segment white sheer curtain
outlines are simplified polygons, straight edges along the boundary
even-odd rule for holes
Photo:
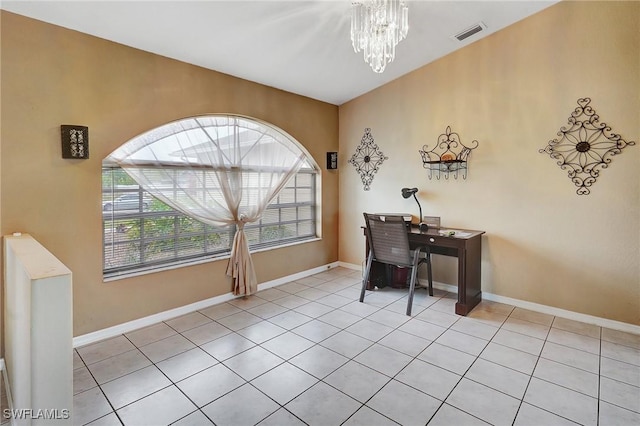
[[[245,117],[232,115],[211,115],[185,119],[167,124],[136,137],[112,153],[104,162],[116,164],[123,169],[144,189],[165,203],[189,216],[211,225],[235,225],[237,229],[233,242],[227,272],[233,279],[233,293],[237,295],[248,295],[257,291],[257,281],[244,229],[245,224],[259,220],[266,207],[306,161],[307,154],[283,131],[265,123]]]

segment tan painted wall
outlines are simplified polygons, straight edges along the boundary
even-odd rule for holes
[[[322,198],[323,237],[321,241],[255,254],[254,259],[259,282],[264,282],[336,261],[338,250],[338,174],[324,170],[325,152],[338,149],[338,107],[208,70],[2,11],[2,64],[1,199],[2,235],[17,231],[28,232],[73,271],[74,301],[74,335],[80,335],[229,292],[232,284],[225,274],[226,260],[106,283],[102,282],[101,161],[114,149],[139,133],[180,118],[207,113],[237,113],[257,118],[274,124],[289,133],[305,146],[323,169]],[[61,159],[60,124],[76,124],[89,126],[90,160],[65,160]]]
[[[640,317],[640,2],[562,2],[348,103],[340,106],[340,261],[359,264],[364,260],[364,242],[360,227],[363,223],[362,212],[406,212],[418,215],[415,201],[401,198],[400,188],[418,186],[424,214],[441,216],[444,226],[485,230],[482,260],[482,289],[490,293],[639,325]],[[610,167],[602,171],[589,196],[579,196],[573,183],[548,155],[538,153],[566,122],[580,97],[589,97],[601,120],[628,141],[638,142],[613,158]],[[429,180],[418,153],[424,144],[432,146],[449,124],[467,144],[475,139],[481,144],[472,154],[468,180]],[[382,164],[370,191],[364,192],[357,173],[347,161],[355,151],[366,127],[370,127],[375,140],[389,159]],[[435,280],[451,284],[456,284],[455,259],[435,256]]]

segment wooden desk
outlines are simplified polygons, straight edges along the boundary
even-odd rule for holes
[[[450,236],[439,235],[438,228],[420,232],[417,226],[412,226],[409,231],[409,240],[411,247],[429,246],[432,254],[438,254],[458,258],[458,300],[455,306],[455,313],[461,315],[467,315],[481,300],[481,237],[484,231],[467,230],[456,228],[454,230],[470,233],[468,237]],[[368,255],[368,243],[367,245],[367,257]]]

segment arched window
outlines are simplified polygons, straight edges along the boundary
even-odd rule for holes
[[[319,182],[318,166],[300,143],[279,128],[251,118],[233,115],[208,115],[189,118],[166,124],[136,137],[125,143],[103,161],[103,192],[104,274],[105,278],[229,255],[233,248],[233,242],[239,226],[251,250],[282,245],[317,238],[316,195]]]

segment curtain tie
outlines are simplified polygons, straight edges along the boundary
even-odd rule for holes
[[[248,221],[246,215],[244,214],[240,214],[240,215],[237,222],[236,221],[237,230],[243,230],[245,225]]]

